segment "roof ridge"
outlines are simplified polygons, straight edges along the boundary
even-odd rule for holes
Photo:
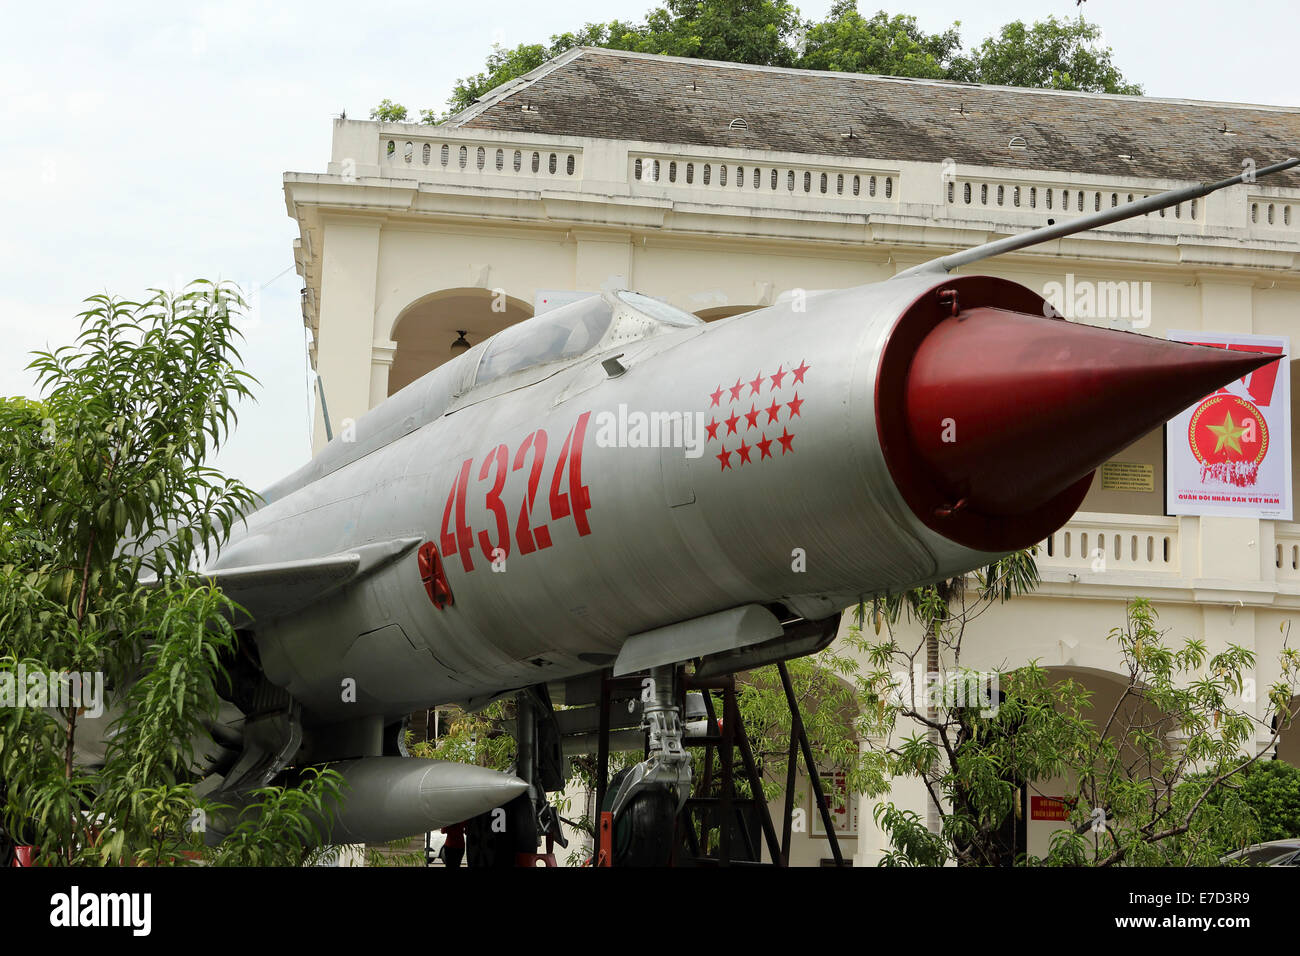
[[[596,48],[582,47],[574,47],[522,75],[510,79],[491,89],[469,106],[448,118],[444,124],[454,128],[458,128],[505,98],[526,88],[562,66],[578,58],[585,52]]]

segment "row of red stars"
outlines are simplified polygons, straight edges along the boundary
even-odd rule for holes
[[[792,401],[785,403],[778,403],[774,400],[768,408],[759,411],[752,402],[750,411],[741,413],[747,422],[747,428],[758,428],[758,416],[765,411],[768,416],[767,423],[777,422],[780,408],[786,405],[790,410],[786,421],[792,420],[796,416],[801,417],[801,406],[805,403],[796,392]],[[741,416],[737,416],[733,410],[730,418],[718,422],[714,416],[706,426],[707,440],[712,440],[718,437],[718,428],[724,424],[728,427],[726,434],[735,434]]]
[[[747,445],[743,439],[739,448],[733,451],[727,451],[724,445],[721,453],[715,456],[720,462],[720,470],[724,471],[732,468],[730,457],[734,454],[739,456],[741,464],[752,463],[750,455],[754,449],[760,450],[760,459],[772,457],[771,446],[775,440],[768,439],[764,432],[762,440],[751,445]],[[782,455],[793,451],[792,444],[795,436],[789,433],[787,428],[783,428],[783,434],[774,439],[780,442]]]
[[[755,379],[746,383],[739,379],[734,386],[727,386],[719,385],[714,393],[710,394],[710,407],[720,406],[720,400],[724,392],[730,392],[729,403],[740,400],[740,394],[747,383],[750,389],[749,395],[756,395],[760,393],[764,378],[771,380],[770,392],[781,388],[784,377],[788,375],[794,376],[792,384],[798,384],[803,382],[805,374],[809,367],[803,359],[801,365],[786,372],[783,366],[779,366],[775,374],[765,377],[761,372],[756,375]]]

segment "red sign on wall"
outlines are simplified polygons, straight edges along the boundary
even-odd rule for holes
[[[1040,796],[1031,796],[1031,820],[1044,820],[1063,821],[1067,819],[1067,809],[1063,800],[1059,798]]]

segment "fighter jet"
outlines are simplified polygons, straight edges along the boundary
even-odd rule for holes
[[[1242,181],[1242,176],[1170,192],[949,255],[874,284],[800,298],[707,324],[695,316],[632,290],[606,290],[511,326],[440,366],[374,408],[305,466],[272,486],[204,572],[248,612],[226,712],[215,727],[208,791],[232,803],[250,787],[285,779],[290,769],[330,763],[350,786],[334,842],[386,840],[436,828],[525,797],[537,827],[524,826],[519,852],[556,824],[544,794],[559,787],[547,684],[612,668],[615,674],[647,672],[654,683],[641,712],[650,754],[616,793],[616,814],[656,796],[679,808],[691,785],[675,676],[680,661],[728,672],[810,653],[833,639],[841,610],[869,598],[956,576],[1043,540],[1078,510],[1097,466],[1201,397],[1274,359],[1073,324],[1026,286],[986,275],[948,275],[958,266],[1174,205]],[[400,734],[404,715],[449,702],[473,709],[507,694],[521,694],[515,775],[405,758]],[[1263,177],[1300,164],[1294,159],[1257,171]]]

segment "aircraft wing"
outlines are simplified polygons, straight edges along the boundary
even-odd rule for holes
[[[203,570],[199,574],[249,613],[237,615],[237,625],[250,619],[263,620],[278,618],[291,614],[316,600],[358,580],[395,561],[418,545],[422,538],[410,537],[363,545],[339,553],[287,561]],[[156,581],[144,581],[146,587]]]

